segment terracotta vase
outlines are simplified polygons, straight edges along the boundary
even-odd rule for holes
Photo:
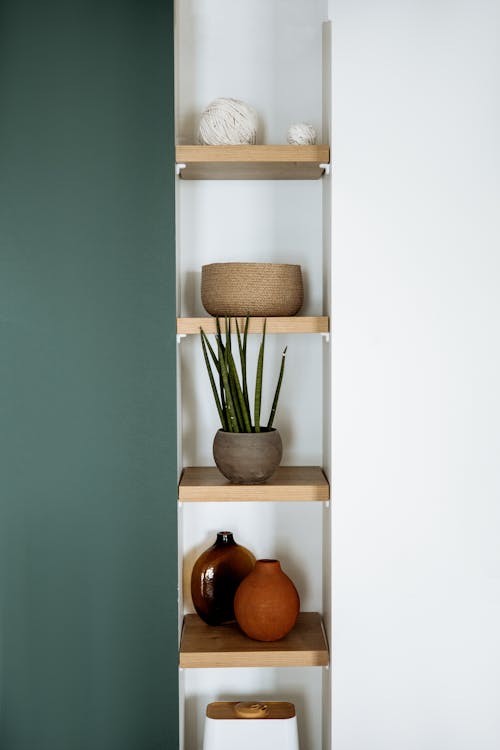
[[[244,578],[252,571],[255,564],[255,557],[249,550],[235,542],[232,532],[226,531],[217,532],[216,542],[195,561],[191,577],[191,593],[193,604],[199,616],[209,625],[218,625],[234,621],[235,619],[233,603],[236,590]]]
[[[268,429],[264,427],[260,433],[232,433],[220,430],[216,433],[213,445],[213,454],[215,462],[219,470],[231,483],[240,484],[257,484],[268,480],[273,474],[279,465],[282,457],[282,442],[278,430],[274,428]]]
[[[278,560],[263,559],[257,561],[253,570],[242,582],[239,586],[234,599],[234,610],[237,622],[245,634],[250,638],[261,641],[274,641],[282,638],[294,627],[300,608],[300,602],[298,593],[292,581],[282,570]]]

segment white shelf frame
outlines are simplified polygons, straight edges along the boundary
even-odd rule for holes
[[[323,213],[323,314],[329,317],[331,323],[333,316],[331,292],[332,286],[332,219],[333,197],[333,159],[331,150],[330,163],[319,165],[326,171],[321,178]],[[325,345],[323,349],[323,378],[324,384],[323,405],[325,415],[323,429],[323,467],[330,484],[331,496],[333,500],[333,484],[332,473],[333,461],[331,413],[332,396],[331,389],[334,351],[329,331],[321,334]],[[333,59],[333,23],[327,20],[323,25],[323,139],[332,149],[333,139],[332,105],[333,83],[332,71]],[[333,503],[326,501],[323,505],[324,562],[323,581],[323,620],[326,637],[332,654],[332,613],[331,550]],[[332,670],[325,666],[316,668],[322,671],[323,690],[322,733],[322,750],[332,750]],[[178,502],[179,532],[179,575],[178,579],[179,595],[179,643],[183,619],[182,588],[182,572],[183,556],[182,543],[183,503]],[[179,750],[193,750],[184,746],[185,670],[179,667]],[[182,472],[181,458],[182,454],[182,386],[178,367],[177,387],[178,461],[178,479]],[[177,232],[176,255],[178,267],[181,246],[179,204],[178,199],[179,181],[176,179],[176,222]],[[180,174],[185,165],[176,164],[176,175]],[[180,280],[178,276],[177,283],[177,299],[180,300]],[[186,334],[177,334],[176,339],[179,345]],[[177,316],[181,315],[180,307],[178,302]]]

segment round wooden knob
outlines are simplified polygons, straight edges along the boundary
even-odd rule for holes
[[[239,702],[234,707],[234,711],[239,717],[248,719],[263,718],[267,716],[269,712],[269,708],[267,704],[262,702]]]

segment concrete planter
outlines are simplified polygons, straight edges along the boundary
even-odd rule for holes
[[[221,473],[231,482],[237,484],[257,484],[268,480],[273,474],[280,463],[282,456],[282,443],[280,435],[277,429],[273,428],[259,433],[232,433],[219,430],[214,438],[213,449],[214,460]]]

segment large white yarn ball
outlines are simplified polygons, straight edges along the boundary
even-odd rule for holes
[[[315,145],[317,136],[315,128],[307,123],[295,123],[290,126],[287,133],[287,142],[292,145]]]
[[[218,98],[210,103],[201,115],[198,136],[199,143],[207,145],[226,145],[255,144],[258,120],[257,112],[249,105],[242,101],[230,98]]]

